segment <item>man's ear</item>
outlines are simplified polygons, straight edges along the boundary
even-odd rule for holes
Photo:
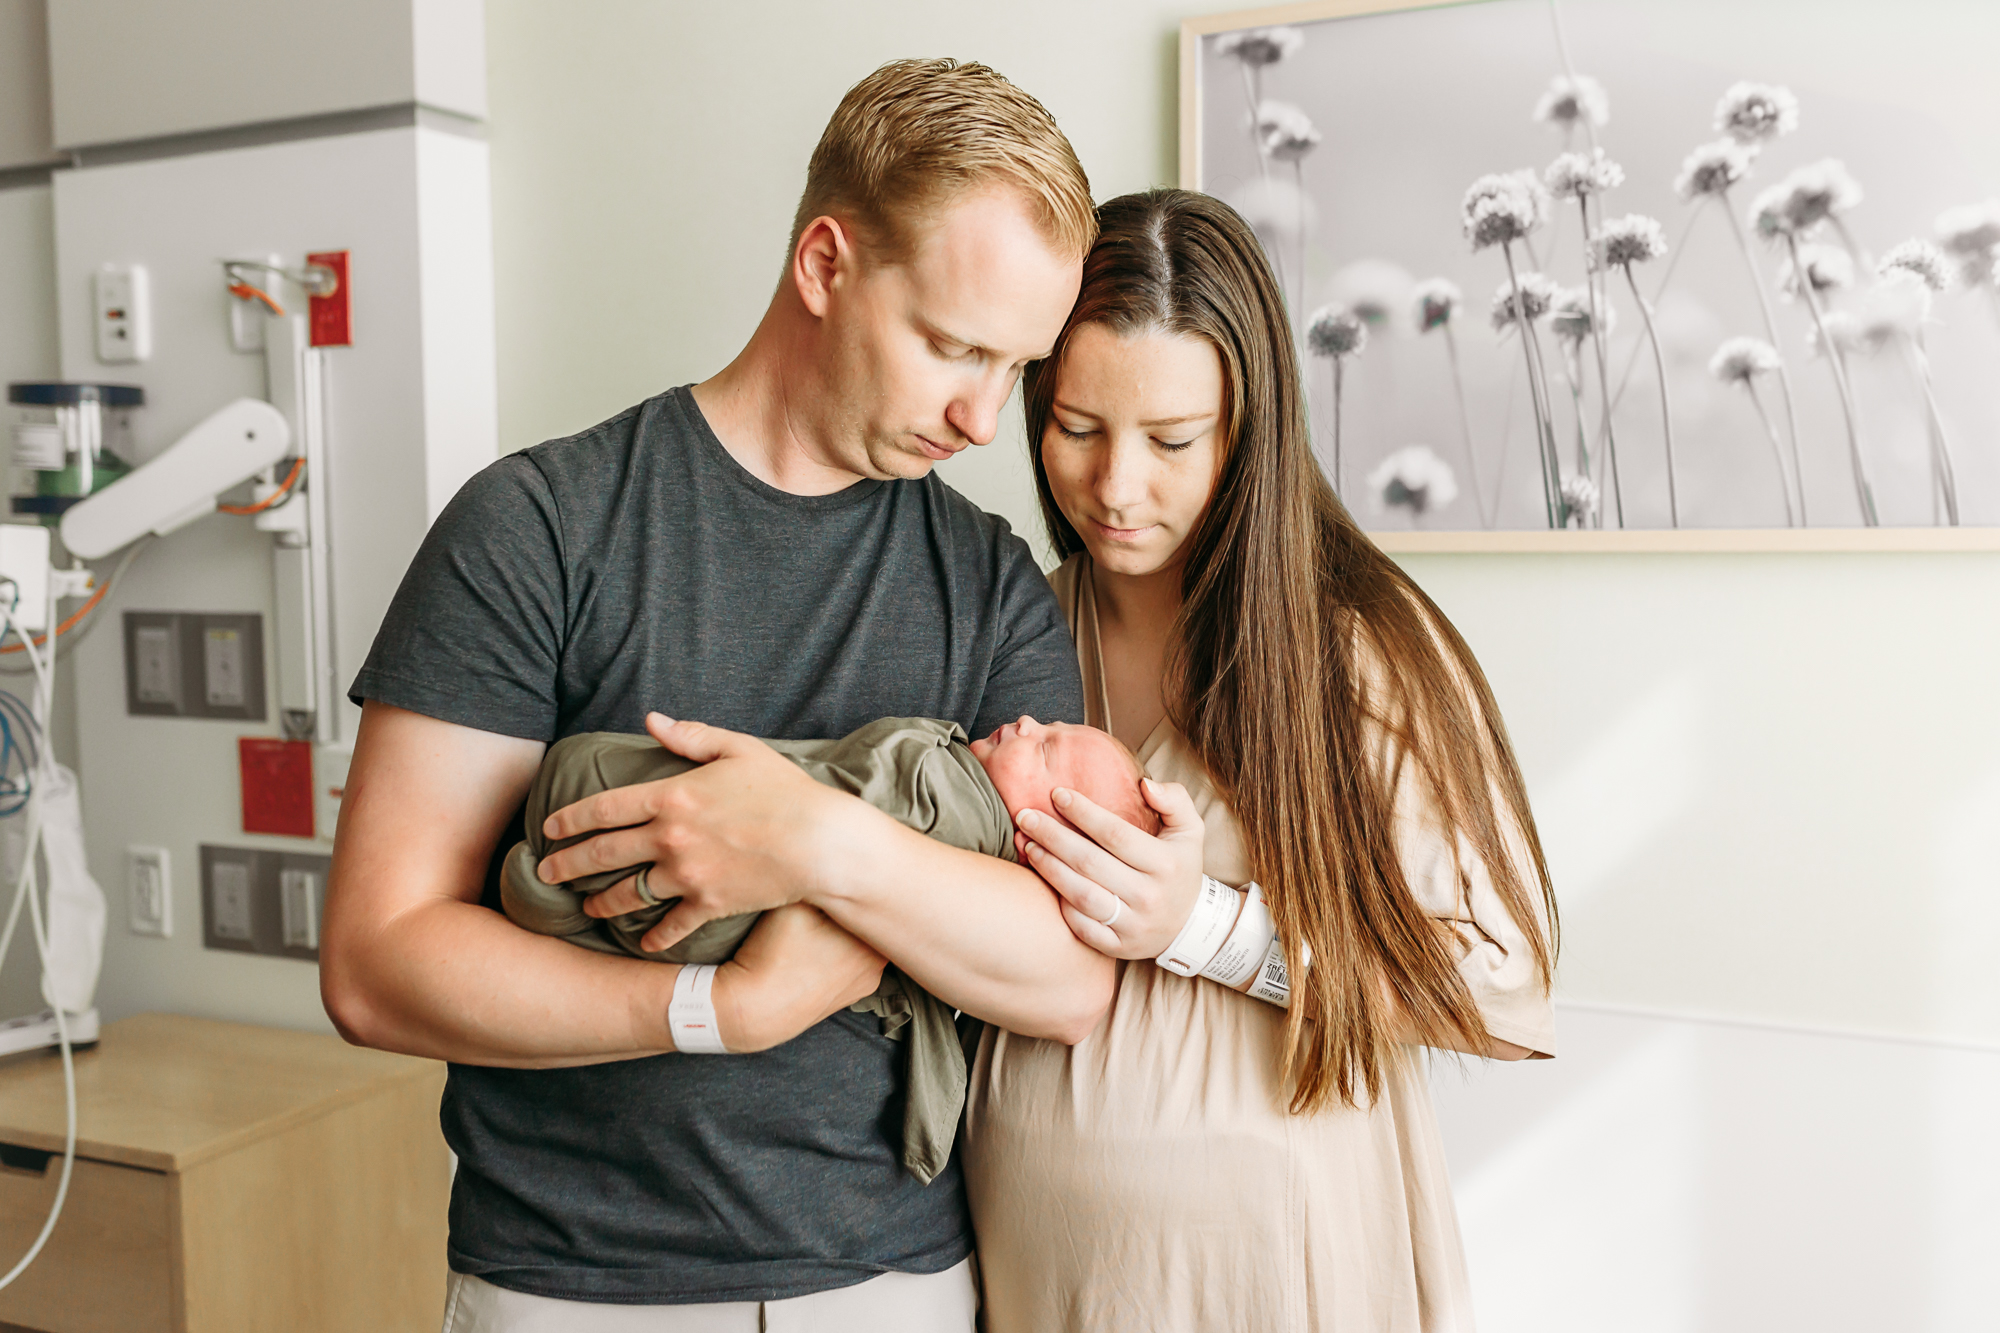
[[[827,313],[833,289],[843,271],[851,270],[857,258],[852,238],[839,221],[830,216],[822,215],[812,220],[802,231],[794,251],[792,277],[803,304],[814,317],[823,318]]]

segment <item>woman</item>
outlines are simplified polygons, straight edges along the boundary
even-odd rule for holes
[[[1555,951],[1553,898],[1520,777],[1489,688],[1465,644],[1434,604],[1358,530],[1311,456],[1300,380],[1278,288],[1253,233],[1226,205],[1189,191],[1158,191],[1106,203],[1078,303],[1053,352],[1023,384],[1044,520],[1065,562],[1053,579],[1077,642],[1090,718],[1137,750],[1165,830],[1158,838],[1124,827],[1075,795],[1063,813],[1094,842],[1046,817],[1022,819],[1034,865],[1062,892],[1073,931],[1122,963],[1114,1007],[1095,1033],[1073,1048],[988,1030],[974,1068],[965,1159],[991,1333],[1073,1330],[1446,1330],[1472,1327],[1463,1258],[1419,1045],[1512,1059],[1554,1053],[1548,993]],[[1268,909],[1291,987],[1286,1008],[1150,961],[1183,945],[1203,873],[1229,886],[1225,910],[1252,922],[1252,880]],[[1236,985],[1278,995],[1262,972]]]

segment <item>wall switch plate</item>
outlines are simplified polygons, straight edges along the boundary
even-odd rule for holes
[[[324,855],[203,844],[200,848],[203,909],[203,943],[206,948],[316,961],[330,858]]]
[[[188,613],[129,611],[123,613],[127,713],[136,716],[178,716],[263,721],[267,717],[262,616],[254,614]]]
[[[151,355],[149,282],[145,268],[138,265],[104,264],[93,277],[93,307],[96,356],[101,363],[144,362]]]
[[[253,862],[226,860],[216,862],[209,877],[210,925],[215,936],[221,939],[249,942],[254,939],[252,892]]]
[[[172,909],[170,859],[168,851],[162,847],[132,846],[126,849],[128,873],[128,920],[131,933],[166,938],[172,936]]]
[[[317,949],[321,878],[315,872],[305,869],[291,868],[280,871],[280,910],[282,943],[289,948]]]

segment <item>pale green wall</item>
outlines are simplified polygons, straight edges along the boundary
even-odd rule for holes
[[[2000,702],[1991,665],[2000,659],[2000,558],[1989,556],[1424,557],[1408,564],[1464,629],[1493,677],[1530,778],[1566,912],[1564,991],[1573,998],[1876,1030],[2000,1040],[2000,972],[1980,962],[1981,941],[2000,933]],[[515,449],[586,426],[657,390],[713,372],[752,330],[774,280],[807,153],[841,91],[880,62],[905,55],[950,55],[990,62],[1043,100],[1067,129],[1101,197],[1174,180],[1177,21],[1208,6],[1136,0],[989,5],[900,2],[665,4],[642,0],[488,0],[503,446]],[[949,465],[947,479],[1021,527],[1033,518],[1017,424],[1008,436]]]

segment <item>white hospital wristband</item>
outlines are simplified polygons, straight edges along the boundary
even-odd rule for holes
[[[721,1038],[712,999],[712,988],[717,965],[684,965],[677,979],[668,1010],[670,1028],[676,1051],[687,1054],[729,1054]]]
[[[1161,967],[1186,977],[1194,977],[1210,963],[1229,935],[1239,907],[1237,890],[1204,874],[1200,892],[1190,915],[1173,943],[1156,960]]]
[[[1234,927],[1226,941],[1199,975],[1232,988],[1239,988],[1258,971],[1276,934],[1274,923],[1260,887],[1253,882],[1245,886],[1246,896]]]
[[[1289,978],[1282,944],[1274,935],[1260,963],[1257,977],[1245,993],[1250,997],[1265,1001],[1281,1008],[1288,1008],[1290,996]]]

